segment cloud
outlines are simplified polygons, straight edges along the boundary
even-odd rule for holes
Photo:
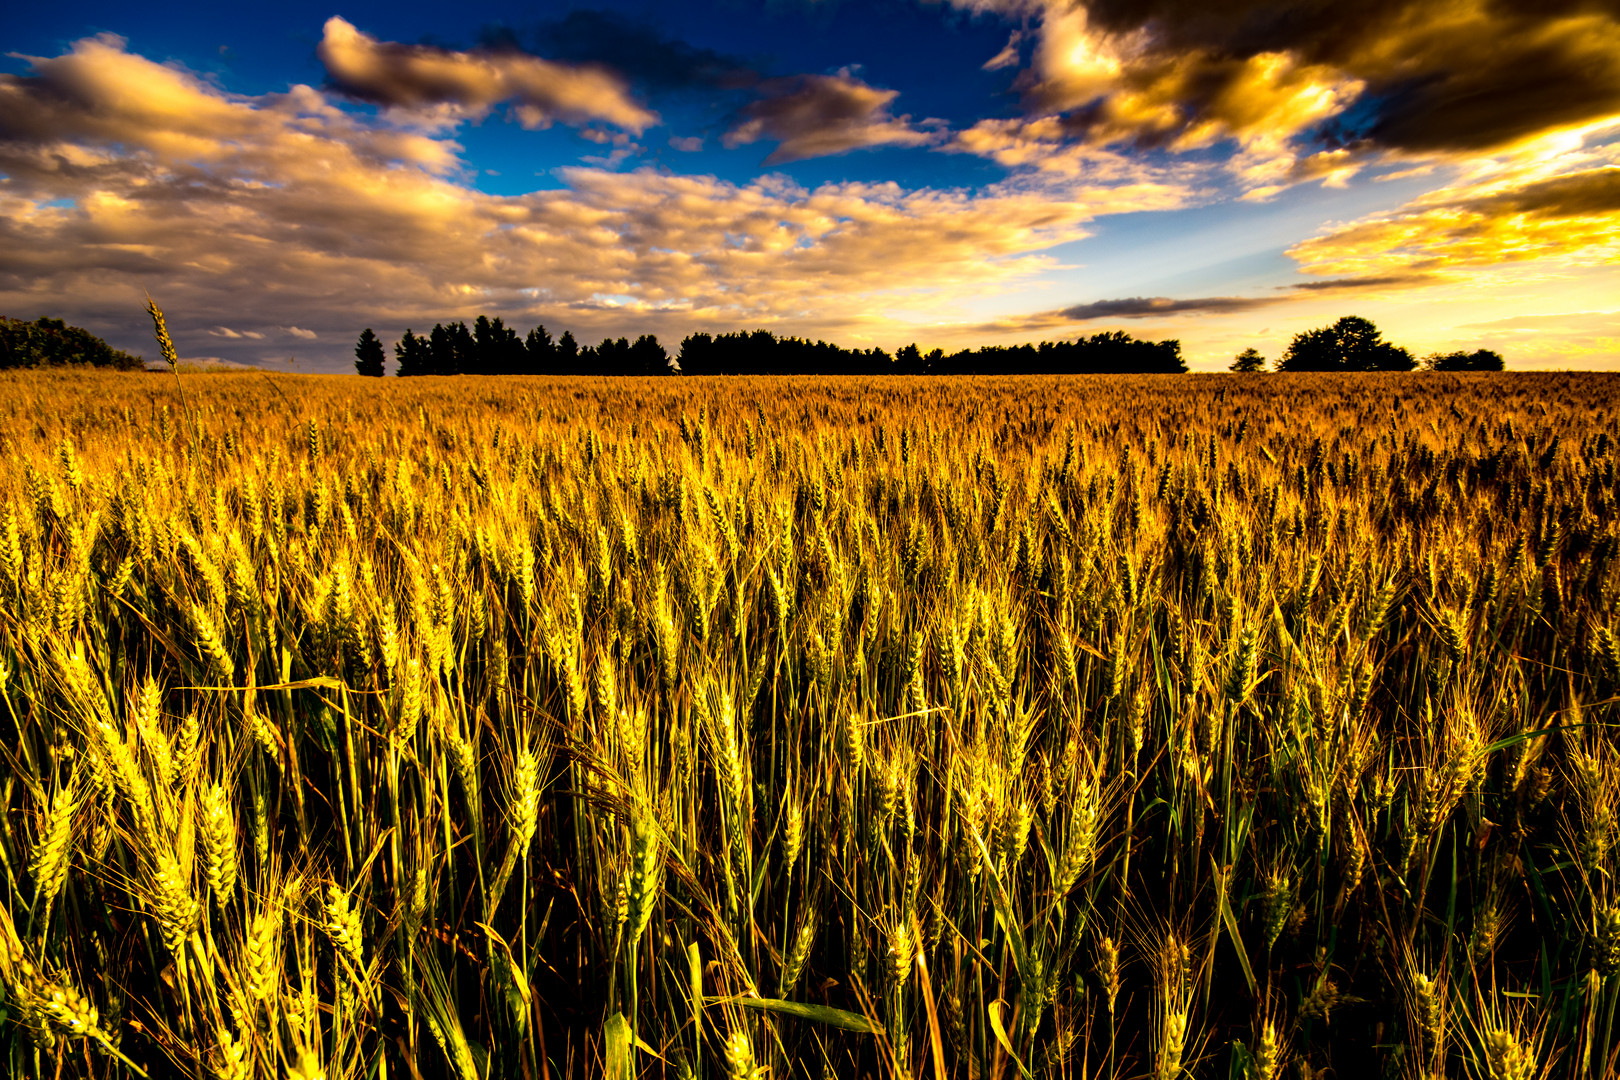
[[[244,339],[263,340],[264,334],[260,332],[248,330],[240,331],[222,325],[210,328],[207,333],[214,336],[230,339]]]
[[[317,340],[318,334],[314,331],[294,326],[286,326],[285,332],[297,338],[308,340]]]
[[[1508,168],[1503,175],[1438,188],[1391,213],[1375,215],[1338,227],[1289,248],[1287,252],[1308,273],[1362,276],[1467,269],[1476,272],[1533,263],[1537,274],[1605,264],[1620,256],[1620,168],[1608,165],[1540,176],[1541,165],[1526,169]]]
[[[659,121],[658,116],[631,100],[625,85],[617,76],[601,68],[560,64],[516,51],[482,50],[464,53],[430,46],[380,42],[336,15],[327,21],[317,54],[326,68],[331,85],[350,97],[400,110],[429,111],[448,107],[457,115],[483,116],[497,103],[512,102],[512,114],[527,128],[549,127],[555,121],[577,126],[600,121],[638,134]]]
[[[1523,187],[1482,195],[1462,201],[1458,205],[1487,216],[1518,215],[1547,219],[1593,216],[1603,217],[1620,213],[1620,167],[1609,166],[1566,175],[1555,176],[1527,184]]]
[[[777,164],[875,146],[924,146],[940,141],[939,122],[925,121],[922,127],[913,126],[909,116],[895,117],[889,114],[889,105],[898,95],[898,91],[872,87],[847,72],[834,75],[807,75],[766,81],[760,85],[761,96],[742,108],[739,120],[724,134],[722,141],[729,149],[767,139],[779,143],[764,163]]]
[[[1101,300],[980,324],[974,329],[980,332],[1001,333],[1031,332],[1098,320],[1167,318],[1175,316],[1224,315],[1270,307],[1309,297],[1335,293],[1402,289],[1437,283],[1443,279],[1435,275],[1404,274],[1291,283],[1277,287],[1272,294],[1257,296],[1220,296],[1185,298],[1155,297],[1133,297]]]
[[[661,34],[656,28],[616,12],[575,9],[562,18],[542,25],[535,36],[546,54],[571,63],[607,65],[635,84],[657,90],[722,89],[751,85],[760,78],[746,61]]]
[[[1280,291],[1304,293],[1328,293],[1380,289],[1402,288],[1440,283],[1443,279],[1440,275],[1419,273],[1376,275],[1356,277],[1346,277],[1294,283],[1275,287]]]
[[[694,136],[688,137],[673,136],[669,140],[669,144],[672,148],[682,152],[693,153],[703,150],[704,142],[703,138]]]
[[[1019,47],[1024,35],[1022,31],[1015,30],[1011,34],[1006,45],[993,57],[982,65],[982,69],[988,71],[1001,69],[1016,66],[1022,61]]]
[[[1183,152],[1234,139],[1240,151],[1230,166],[1242,185],[1266,195],[1309,178],[1342,182],[1373,154],[1471,156],[1620,116],[1620,17],[1611,4],[1536,3],[1531,0],[1369,0],[1361,4],[1302,4],[1260,0],[951,0],[957,6],[1034,22],[1039,41],[1017,83],[1029,118],[1060,117],[1067,136],[1096,145],[1127,145]]]
[[[1077,322],[1108,318],[1126,318],[1131,319],[1189,313],[1224,313],[1249,310],[1275,302],[1272,298],[1212,297],[1184,299],[1134,297],[1099,301],[1063,309],[1055,314],[1064,321]]]
[[[644,168],[626,172],[574,167],[556,172],[559,188],[499,196],[476,190],[452,140],[337,108],[310,86],[258,97],[235,95],[183,71],[129,53],[114,39],[88,39],[61,57],[35,60],[29,76],[0,75],[0,175],[0,311],[68,317],[128,347],[144,346],[143,289],[161,302],[182,350],[253,362],[285,362],[269,341],[294,327],[319,337],[300,346],[300,363],[350,364],[347,345],[366,324],[385,335],[486,312],[577,334],[654,332],[672,343],[691,330],[762,326],[853,341],[887,330],[895,318],[936,319],[1056,267],[1050,247],[1081,239],[1096,215],[1181,205],[1191,193],[1169,182],[1068,182],[1061,191],[1015,182],[976,191],[907,189],[895,184],[838,183],[805,188],[777,174],[742,183]]]

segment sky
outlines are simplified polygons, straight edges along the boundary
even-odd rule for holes
[[[1194,370],[1220,370],[1248,346],[1275,360],[1294,334],[1357,314],[1415,353],[1493,348],[1515,369],[1620,369],[1620,1],[1608,0],[726,0],[661,3],[506,2],[144,5],[100,1],[11,8],[0,28],[0,315],[64,318],[132,351],[155,355],[143,309],[148,293],[164,308],[181,356],[298,371],[352,371],[354,340],[369,326],[385,340],[482,313],[584,342],[654,333],[673,354],[686,334],[760,328],[859,348],[959,348],[1125,332],[1148,340],[1179,339]]]

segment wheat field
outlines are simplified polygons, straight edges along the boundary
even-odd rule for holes
[[[13,1077],[713,1078],[1605,1078],[1620,1070],[1620,884],[1616,880],[1620,583],[1615,438],[1620,379],[1600,375],[396,380],[31,373],[0,375],[0,863],[0,1050]]]

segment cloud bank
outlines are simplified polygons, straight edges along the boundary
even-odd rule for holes
[[[178,334],[193,326],[192,351],[240,346],[248,358],[268,360],[352,338],[362,320],[383,328],[489,312],[589,333],[642,329],[677,337],[700,326],[747,324],[861,337],[897,309],[944,313],[967,297],[1025,280],[1056,264],[1045,250],[1082,237],[1096,214],[1179,205],[1187,193],[1169,184],[1133,183],[1075,187],[1061,197],[1008,184],[979,191],[904,189],[895,184],[838,183],[806,188],[775,174],[744,183],[644,169],[623,173],[582,167],[559,170],[563,188],[502,197],[472,188],[450,138],[343,110],[310,86],[258,97],[236,96],[184,71],[129,53],[117,39],[96,37],[58,58],[36,59],[31,76],[0,76],[0,170],[10,179],[0,191],[0,310],[21,311],[42,303],[98,329],[124,325],[139,336],[142,289],[161,299]],[[870,144],[892,94],[844,81],[805,83],[808,100],[849,92],[865,105],[833,124],[817,105],[760,114],[761,129],[790,149]],[[425,78],[387,92],[401,106],[448,100],[452,91]],[[494,101],[494,92],[455,91],[461,106]]]

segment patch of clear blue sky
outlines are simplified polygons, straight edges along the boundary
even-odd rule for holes
[[[1384,181],[1358,177],[1343,189],[1304,184],[1261,203],[1226,198],[1179,210],[1128,213],[1095,219],[1088,238],[1054,247],[1047,253],[1069,266],[1040,276],[1047,286],[1040,294],[1053,302],[1034,306],[1054,309],[1101,300],[1135,297],[1261,296],[1272,288],[1315,279],[1298,273],[1298,265],[1283,252],[1317,233],[1327,222],[1349,220],[1396,208],[1437,184],[1435,175]],[[1014,314],[1032,309],[1031,293],[988,298],[972,306],[975,316]]]

